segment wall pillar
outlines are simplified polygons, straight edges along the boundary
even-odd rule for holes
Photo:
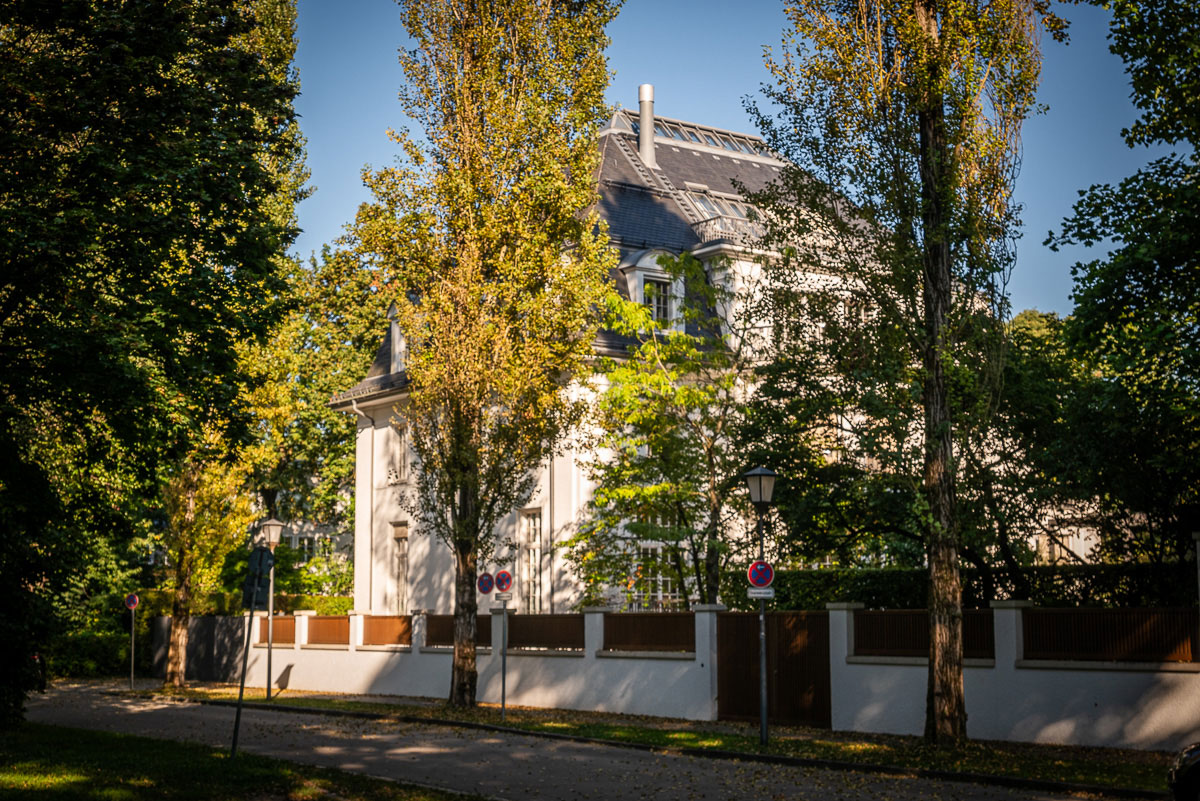
[[[413,611],[411,618],[411,653],[418,654],[421,648],[426,647],[426,640],[427,622],[426,611],[418,609]]]
[[[695,620],[695,652],[697,663],[702,670],[706,671],[709,679],[709,720],[716,720],[718,713],[718,651],[717,618],[718,613],[726,611],[727,607],[720,604],[702,604],[694,606]]]
[[[590,657],[603,650],[604,644],[604,615],[612,610],[608,607],[600,606],[598,607],[586,607],[582,610],[584,615],[585,641],[584,651]]]
[[[834,731],[853,729],[858,705],[854,697],[854,688],[847,679],[847,660],[854,652],[854,610],[865,608],[864,604],[855,602],[835,602],[826,604],[829,618],[829,636],[831,727]]]
[[[294,647],[298,649],[308,643],[308,637],[309,619],[316,614],[314,610],[298,610],[294,612],[295,618],[295,640]]]
[[[364,617],[362,613],[355,611],[349,612],[349,640],[348,645],[350,651],[355,651],[359,647],[363,645],[364,623]]]

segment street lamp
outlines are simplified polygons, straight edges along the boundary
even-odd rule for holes
[[[764,561],[763,520],[765,513],[772,503],[774,487],[777,474],[768,468],[756,467],[742,474],[750,495],[750,499],[756,510],[756,532],[758,543],[758,561]],[[767,705],[767,658],[765,612],[765,598],[760,597],[759,623],[760,665],[760,744],[765,747],[768,743]]]
[[[274,561],[272,561],[269,573],[268,609],[268,641],[267,662],[266,701],[271,701],[272,683],[272,670],[274,595]],[[273,517],[256,524],[261,538],[265,540],[266,547],[273,553],[280,541],[285,524]]]

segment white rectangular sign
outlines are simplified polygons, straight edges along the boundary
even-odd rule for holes
[[[499,601],[506,601],[511,600],[513,596],[513,592],[507,592],[503,593],[496,593],[495,599]]]
[[[748,597],[752,599],[773,599],[775,596],[775,589],[772,587],[768,587],[764,588],[748,588]]]

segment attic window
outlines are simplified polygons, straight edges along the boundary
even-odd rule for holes
[[[736,152],[740,152],[739,148],[731,141],[727,139],[722,138],[721,141],[722,145],[725,149],[730,150]]]
[[[643,284],[643,295],[644,301],[651,311],[652,319],[659,323],[667,323],[670,319],[670,283],[665,280],[646,278]]]
[[[701,140],[694,131],[688,130],[686,132],[691,141],[695,143],[701,143]]]
[[[665,125],[656,122],[654,126],[654,130],[657,135],[669,138],[670,134]]]
[[[720,147],[720,144],[715,140],[711,134],[705,133],[703,138],[713,147]]]
[[[688,138],[686,138],[681,130],[675,128],[671,128],[670,130],[673,137],[678,140],[686,142]]]
[[[691,198],[700,209],[701,211],[713,216],[719,216],[721,213],[711,200],[706,196],[698,194],[692,194]]]

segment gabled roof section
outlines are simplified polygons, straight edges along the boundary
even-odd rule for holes
[[[401,391],[407,388],[409,382],[406,371],[391,373],[391,325],[383,338],[365,378],[353,387],[332,397],[328,404],[334,410],[350,411],[354,402]]]

